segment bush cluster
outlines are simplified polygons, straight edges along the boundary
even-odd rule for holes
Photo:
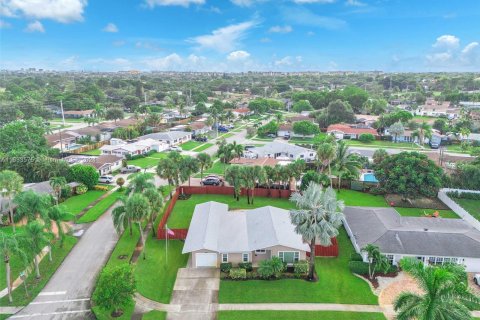
[[[359,136],[359,141],[363,142],[364,143],[369,143],[374,141],[375,140],[375,136],[372,134],[368,133],[364,133]]]
[[[222,263],[220,264],[220,268],[221,272],[228,273],[229,273],[232,268],[232,263],[228,262],[229,263]]]
[[[126,160],[134,160],[144,158],[150,156],[157,152],[154,150],[150,150],[150,151],[144,154],[134,155],[135,156],[127,155],[126,156]]]
[[[81,184],[76,187],[76,194],[79,195],[86,193],[88,190],[87,186],[83,185],[85,184]]]
[[[247,276],[246,269],[240,268],[231,268],[229,272],[229,277],[233,280],[245,280]]]
[[[109,188],[106,186],[96,185],[94,188],[94,190],[101,191],[109,191]]]
[[[251,262],[248,262],[244,263],[239,263],[238,266],[239,268],[244,269],[248,272],[251,272],[253,269],[252,263]]]
[[[352,273],[355,273],[361,275],[368,275],[369,271],[369,267],[368,263],[361,261],[349,261],[349,268]],[[388,273],[394,273],[398,271],[398,267],[391,265],[387,272]]]
[[[295,263],[294,264],[294,273],[297,278],[305,277],[308,273],[309,267],[308,261],[303,260]]]

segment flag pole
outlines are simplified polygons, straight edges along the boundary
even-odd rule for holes
[[[165,227],[166,241],[166,266],[168,263],[168,227],[166,223]]]

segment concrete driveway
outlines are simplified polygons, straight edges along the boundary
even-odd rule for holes
[[[180,268],[178,272],[170,305],[175,305],[175,312],[169,312],[167,316],[167,320],[212,320],[216,319],[216,312],[218,305],[218,294],[220,282],[220,270],[212,268]]]

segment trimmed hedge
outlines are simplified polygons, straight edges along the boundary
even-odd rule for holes
[[[246,270],[242,268],[232,268],[229,272],[229,277],[233,280],[245,280],[247,276]]]
[[[295,263],[294,264],[294,273],[296,277],[300,278],[307,275],[309,270],[309,265],[308,261],[303,260]]]
[[[349,264],[349,268],[352,273],[355,273],[361,275],[368,275],[369,271],[369,267],[368,263],[360,261],[350,261]],[[395,273],[399,270],[398,269],[397,267],[392,265],[386,273]],[[376,274],[381,274],[384,272],[378,271],[377,270]]]
[[[222,263],[220,264],[220,268],[221,272],[228,273],[229,273],[232,268],[232,263],[228,262],[229,263]]]
[[[144,154],[141,154],[132,156],[127,154],[125,158],[127,159],[125,160],[134,160],[144,158],[150,156],[157,152],[154,150],[150,150],[150,151]]]
[[[354,252],[352,253],[351,253],[350,257],[350,261],[362,261],[363,263],[363,259],[361,255],[361,254]]]
[[[244,269],[248,272],[251,272],[253,269],[252,263],[251,262],[248,262],[244,263],[239,263],[238,266],[239,268]]]

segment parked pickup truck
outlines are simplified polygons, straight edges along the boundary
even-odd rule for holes
[[[128,165],[125,167],[121,168],[120,172],[124,174],[125,173],[133,173],[140,172],[141,170],[141,168],[137,166],[132,165]]]

